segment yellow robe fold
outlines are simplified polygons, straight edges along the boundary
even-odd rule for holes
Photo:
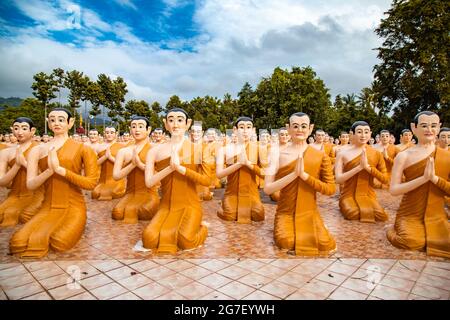
[[[263,179],[263,177],[259,163],[258,154],[258,145],[249,143],[246,148],[248,158],[252,163],[256,163],[251,171],[247,166],[244,166],[227,176],[227,183],[222,204],[222,208],[219,208],[217,214],[221,219],[229,221],[236,221],[239,223],[251,223],[251,221],[262,221],[265,217],[265,212],[261,201],[256,178],[258,176]],[[235,164],[237,161],[237,156],[235,156]]]
[[[359,220],[362,222],[386,221],[388,216],[384,209],[379,205],[374,188],[374,177],[384,184],[388,183],[385,163],[382,154],[371,147],[366,146],[366,152],[369,164],[372,170],[370,175],[365,169],[356,174],[345,182],[340,195],[339,203],[340,211],[346,219],[353,220]],[[360,165],[360,155],[359,155],[344,165],[344,173]]]
[[[427,255],[442,256],[440,257],[450,258],[450,228],[447,216],[444,209],[444,197],[450,195],[450,152],[437,148],[433,154],[435,161],[435,172],[439,179],[435,186],[432,182],[428,182],[413,190],[403,195],[400,206],[397,212],[394,227],[387,232],[387,237],[394,246],[399,248],[413,250],[420,250],[426,248]],[[406,181],[412,181],[418,177],[423,176],[428,157],[410,166],[404,170]]]
[[[330,196],[335,193],[335,183],[330,158],[322,152],[308,146],[304,154],[304,164],[305,172],[309,173],[309,178],[305,181],[299,178],[296,179],[281,190],[275,217],[274,232],[275,243],[281,248],[285,249],[294,250],[297,255],[310,256],[314,256],[320,254],[328,254],[337,247],[335,241],[325,226],[316,205],[316,191]],[[276,175],[276,181],[294,171],[297,162],[296,160],[279,169]]]
[[[124,179],[117,181],[113,179],[113,173],[114,163],[108,159],[101,165],[101,173],[99,183],[92,192],[92,199],[96,199],[101,201],[106,200],[116,199],[121,197],[125,194],[126,188],[126,180]],[[122,143],[115,143],[110,146],[110,151],[112,156],[115,157],[120,149],[124,147]],[[105,149],[98,154],[98,159],[105,155],[106,151]]]
[[[71,249],[81,238],[86,222],[86,209],[85,200],[81,189],[91,190],[96,186],[99,175],[96,154],[92,149],[69,138],[57,152],[60,165],[66,169],[66,176],[62,177],[55,173],[44,184],[45,192],[43,205],[36,215],[11,237],[10,244],[10,251],[14,254],[18,254],[22,257],[31,258],[39,258],[45,256],[50,248],[56,251],[65,251]],[[48,168],[47,156],[38,161],[41,172]],[[80,175],[84,168],[85,176]]]
[[[161,180],[161,186],[162,198],[157,212],[143,232],[143,244],[145,248],[154,249],[159,253],[176,253],[178,249],[182,250],[195,248],[203,244],[207,236],[207,227],[202,224],[202,208],[197,192],[196,185],[200,184],[208,187],[211,183],[211,178],[200,170],[202,164],[196,164],[194,159],[197,155],[194,149],[194,144],[186,140],[180,153],[180,162],[186,169],[186,175],[184,176],[177,172],[173,172]],[[160,171],[170,165],[170,157],[155,163],[155,170]],[[191,151],[189,155],[184,155],[182,150],[189,150],[190,147]]]
[[[145,184],[145,172],[142,170],[136,167],[127,175],[127,184],[125,196],[119,201],[112,211],[112,218],[116,220],[123,220],[123,222],[132,224],[138,222],[138,220],[151,220],[158,208],[159,203],[158,186],[155,186],[151,188],[147,188]],[[147,143],[142,149],[139,154],[141,161],[145,163],[147,154],[151,147],[150,143]],[[128,164],[124,164],[125,167]]]
[[[219,180],[216,175],[216,162],[215,164],[216,149],[218,145],[214,142],[211,143],[204,143],[199,145],[202,147],[202,153],[203,165],[200,167],[201,173],[210,176],[212,182],[210,186],[203,186],[198,184],[197,189],[199,196],[201,200],[205,200],[207,201],[212,200],[213,196],[213,192],[210,190],[216,188],[221,188],[221,184]]]
[[[335,154],[334,145],[330,143],[326,143],[324,144],[323,145],[323,150],[328,157],[329,157],[332,165],[334,165],[336,156]]]
[[[390,144],[389,144],[387,148],[387,152],[388,156],[386,159],[383,154],[383,157],[385,161],[385,162],[387,173],[386,177],[387,181],[386,185],[389,186],[392,170],[394,160],[399,151],[398,150],[394,145]],[[377,179],[374,179],[374,187],[377,188],[382,188],[383,184]]]
[[[33,191],[28,190],[26,186],[26,179],[27,173],[26,169],[22,166],[17,173],[11,184],[11,190],[5,200],[0,205],[0,227],[15,226],[18,222],[25,223],[31,219],[38,211],[44,199],[44,187],[42,186]],[[23,152],[25,159],[33,147],[38,145],[38,143],[33,142],[28,149]],[[9,162],[9,167],[12,167],[15,163],[15,158]]]

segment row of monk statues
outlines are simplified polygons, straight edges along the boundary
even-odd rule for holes
[[[317,206],[316,194],[333,195],[339,189],[339,209],[345,219],[371,223],[388,221],[388,215],[377,199],[375,188],[386,188],[394,196],[403,195],[392,227],[387,232],[387,238],[394,247],[411,250],[425,250],[427,254],[450,258],[450,229],[445,207],[450,191],[450,128],[442,127],[438,115],[430,111],[419,112],[412,121],[410,129],[403,130],[400,145],[395,145],[391,133],[385,129],[380,132],[375,143],[371,143],[372,132],[369,123],[357,120],[347,132],[341,132],[338,145],[321,129],[315,130],[308,114],[298,112],[291,115],[288,124],[272,135],[265,130],[258,141],[254,139],[255,129],[252,118],[242,116],[235,121],[233,130],[225,138],[211,128],[204,133],[201,123],[192,121],[186,111],[180,108],[169,109],[163,120],[167,134],[160,128],[151,131],[149,120],[141,116],[131,117],[129,132],[119,141],[115,127],[106,127],[100,142],[98,130],[89,131],[89,141],[82,141],[79,136],[68,136],[75,120],[67,109],[57,108],[49,112],[47,121],[51,134],[43,140],[35,139],[36,128],[30,118],[16,118],[11,128],[14,139],[0,145],[0,186],[10,188],[8,196],[0,205],[0,227],[23,224],[10,238],[10,252],[22,258],[41,258],[51,250],[64,252],[74,247],[83,234],[87,219],[84,190],[90,190],[92,199],[100,201],[120,199],[112,210],[112,219],[130,224],[143,220],[149,221],[142,234],[142,245],[156,253],[170,253],[197,248],[203,245],[208,235],[208,224],[204,222],[201,201],[212,200],[214,189],[226,184],[221,206],[217,213],[219,219],[245,224],[265,220],[265,213],[260,194],[260,188],[277,204],[273,229],[275,245],[299,256],[330,255],[336,250],[336,242],[324,222]]]

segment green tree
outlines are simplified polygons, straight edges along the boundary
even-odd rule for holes
[[[57,83],[56,84],[52,75],[48,75],[43,72],[39,72],[32,77],[34,81],[31,87],[33,91],[33,95],[42,103],[36,106],[42,106],[44,110],[44,118],[47,119],[47,110],[48,104],[50,100],[56,98],[55,92],[59,91],[58,90]],[[47,135],[47,126],[45,126],[44,130]]]
[[[386,18],[381,20],[381,24],[375,31],[383,40],[382,46],[378,48],[378,57],[381,61],[374,69],[374,89],[387,104],[393,108],[393,113],[394,126],[397,133],[404,128],[408,128],[411,121],[416,113],[425,110],[438,111],[444,123],[450,123],[450,71],[449,66],[450,44],[450,2],[438,0],[394,0]]]

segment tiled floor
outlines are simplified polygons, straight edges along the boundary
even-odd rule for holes
[[[11,235],[18,227],[0,229],[0,299],[213,299],[410,299],[450,299],[450,261],[426,256],[425,252],[413,252],[396,249],[386,240],[385,233],[387,226],[393,222],[399,198],[390,196],[385,190],[377,191],[380,202],[391,217],[387,223],[366,224],[344,220],[338,211],[337,196],[329,197],[319,196],[318,201],[323,218],[337,242],[338,250],[332,256],[313,259],[294,256],[275,247],[273,243],[273,224],[275,204],[263,196],[266,213],[265,222],[243,225],[219,220],[215,215],[223,190],[217,190],[214,201],[204,202],[204,220],[209,223],[209,236],[204,246],[196,250],[170,255],[158,255],[133,251],[133,247],[140,238],[143,229],[148,222],[141,222],[135,225],[125,225],[110,218],[110,210],[117,201],[99,202],[88,199],[88,221],[84,235],[75,248],[65,253],[50,253],[46,258],[39,260],[21,260],[8,254],[8,242]],[[6,195],[1,189],[0,200]]]

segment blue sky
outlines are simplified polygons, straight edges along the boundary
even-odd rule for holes
[[[270,75],[275,67],[312,66],[330,89],[332,95],[356,92],[371,83],[373,65],[377,63],[375,47],[381,43],[373,31],[391,4],[390,0],[201,0],[196,1],[178,0],[115,0],[107,1],[67,0],[38,1],[34,0],[5,0],[0,3],[0,84],[0,96],[13,96],[26,97],[31,95],[32,74],[40,71],[49,72],[54,68],[61,67],[66,70],[78,69],[94,79],[100,73],[106,73],[112,77],[121,76],[128,82],[128,100],[132,98],[164,102],[173,94],[177,94],[183,99],[190,99],[196,96],[211,95],[221,97],[227,92],[235,96],[246,81],[255,86],[261,78]]]

